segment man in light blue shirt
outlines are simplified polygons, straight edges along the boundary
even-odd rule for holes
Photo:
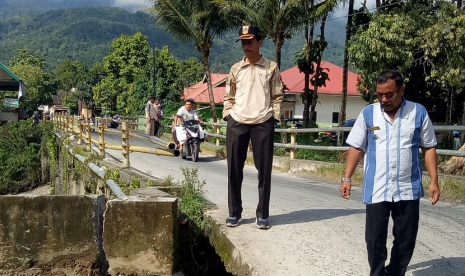
[[[403,96],[404,92],[403,78],[399,72],[391,70],[381,72],[377,79],[377,89],[376,94],[378,102],[364,108],[358,117],[346,141],[350,147],[347,159],[346,167],[340,190],[342,197],[350,198],[351,177],[365,150],[363,190],[363,201],[366,205],[366,239],[369,263],[371,268],[370,276],[400,276],[404,275],[413,253],[418,229],[419,213],[419,199],[425,195],[422,184],[422,168],[420,160],[420,148],[422,152],[431,181],[429,188],[430,200],[433,205],[439,200],[440,192],[438,184],[436,147],[437,143],[433,127],[426,110],[422,105],[405,100]],[[393,233],[394,239],[389,266],[384,267],[387,257],[387,250],[386,246],[388,223],[391,216],[394,223]]]

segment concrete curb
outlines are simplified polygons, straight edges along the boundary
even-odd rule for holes
[[[240,252],[228,238],[227,235],[223,231],[224,225],[218,224],[216,219],[212,215],[212,211],[208,211],[204,213],[204,218],[211,226],[211,230],[207,234],[209,238],[211,244],[214,246],[217,253],[221,258],[224,263],[226,270],[231,273],[237,276],[258,276],[258,273],[253,270],[253,265],[248,263],[245,259],[243,259]]]

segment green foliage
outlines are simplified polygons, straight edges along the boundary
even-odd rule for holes
[[[143,109],[143,105],[148,97],[140,97],[141,93],[147,94],[147,91],[141,91],[140,86],[147,83],[148,72],[147,68],[149,57],[149,45],[145,36],[139,32],[132,36],[123,35],[112,43],[111,47],[112,51],[104,59],[104,67],[107,74],[94,88],[94,98],[96,103],[109,110],[116,110],[121,114],[138,114]]]
[[[53,149],[56,149],[52,135],[53,127],[51,123],[41,123],[33,127],[31,119],[6,126],[0,128],[0,194],[17,193],[29,190],[41,184],[44,180],[41,175],[41,148],[42,144],[50,145],[51,158],[56,155]]]
[[[200,57],[198,52],[191,44],[177,41],[163,29],[150,23],[153,19],[148,14],[140,12],[132,13],[120,8],[98,7],[82,7],[78,8],[71,8],[58,11],[52,10],[40,14],[21,12],[21,16],[8,18],[0,17],[0,61],[4,62],[9,60],[14,54],[14,49],[25,48],[32,52],[44,52],[48,70],[53,70],[66,59],[85,63],[89,68],[108,54],[111,42],[122,34],[131,35],[139,31],[148,37],[149,44],[160,49],[167,45],[175,59],[187,59],[191,57]],[[238,38],[235,30],[214,38],[210,61],[213,72],[227,73],[232,65],[243,57],[244,53],[238,43],[232,43]],[[338,65],[342,64],[344,20],[335,20],[326,23],[328,47],[325,53],[325,59]],[[293,33],[292,39],[287,39],[283,46],[281,70],[293,66],[294,56],[302,47],[303,35],[297,28]],[[266,40],[261,50],[267,58],[274,59],[274,43],[270,40]],[[4,8],[5,13],[12,14],[11,8]],[[43,1],[34,1],[35,5]],[[0,8],[0,13],[4,9]]]
[[[381,70],[396,69],[404,72],[407,77],[407,88],[413,88],[412,94],[408,94],[408,99],[414,99],[423,104],[431,111],[443,108],[453,110],[452,93],[461,93],[464,87],[465,73],[465,12],[459,9],[452,3],[442,0],[438,1],[406,1],[389,10],[370,15],[371,19],[368,28],[359,28],[352,40],[349,51],[352,64],[363,77],[360,81],[360,90],[367,99],[366,88],[374,90],[376,76]],[[440,104],[445,101],[451,101],[451,103],[443,106]]]
[[[200,181],[198,178],[198,168],[194,168],[190,169],[189,168],[181,167],[181,170],[184,176],[184,180],[181,181],[181,187],[177,195],[180,197],[179,208],[183,215],[185,220],[187,220],[190,226],[195,229],[198,234],[207,227],[206,223],[203,219],[203,214],[208,204],[207,200],[204,197],[203,186],[205,185],[205,181]]]
[[[296,149],[296,159],[312,160],[337,163],[340,152],[334,151],[309,150],[304,149]],[[314,133],[302,133],[298,134],[296,140],[297,144],[304,145],[330,146],[332,145],[329,139],[325,133],[318,134]]]
[[[212,88],[211,78],[210,63],[209,59],[210,55],[210,49],[213,45],[213,39],[232,29],[232,22],[228,16],[223,16],[220,12],[220,7],[210,0],[185,1],[181,0],[171,0],[163,1],[149,0],[150,3],[153,3],[152,14],[157,15],[157,23],[164,27],[172,35],[182,41],[192,41],[196,49],[200,54],[204,67],[206,79],[208,87],[209,95],[210,108],[213,121],[217,121],[217,114],[215,110],[215,105]]]
[[[27,91],[26,96],[21,98],[20,103],[20,107],[29,110],[36,110],[37,106],[51,102],[52,98],[56,91],[57,85],[51,73],[44,71],[46,67],[46,63],[45,60],[41,54],[30,54],[26,49],[15,50],[16,55],[9,60],[9,69],[27,83]]]

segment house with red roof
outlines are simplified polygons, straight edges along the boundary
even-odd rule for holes
[[[342,74],[343,68],[326,61],[322,61],[322,68],[328,68],[329,79],[326,83],[326,86],[320,87],[318,91],[318,103],[316,107],[316,121],[320,127],[329,126],[337,123],[339,114],[342,97]],[[295,66],[281,72],[282,79],[288,90],[286,90],[282,106],[285,118],[302,118],[304,108],[300,96],[303,92],[304,88],[304,74],[299,72],[298,66]],[[351,119],[356,118],[361,110],[368,104],[362,99],[360,93],[357,92],[357,79],[359,75],[349,71],[348,80],[348,92],[346,118]],[[184,89],[183,99],[192,98],[198,103],[209,103],[209,97],[206,77],[202,81],[190,87]],[[222,107],[228,74],[211,73],[212,80],[214,100],[220,110]]]
[[[328,68],[324,71],[329,74],[329,80],[326,81],[326,86],[318,87],[318,102],[316,108],[316,121],[320,127],[330,126],[338,123],[338,118],[342,100],[343,68],[327,61],[322,61],[321,68]],[[304,107],[301,96],[304,90],[304,73],[300,72],[297,65],[282,72],[281,77],[288,90],[286,91],[282,106],[285,118],[302,118]],[[356,119],[361,110],[368,104],[362,99],[361,95],[357,90],[357,80],[362,76],[350,71],[348,73],[348,84],[346,114],[346,119]],[[314,88],[310,84],[310,89]]]

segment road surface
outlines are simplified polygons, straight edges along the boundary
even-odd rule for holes
[[[256,205],[258,198],[256,169],[252,166],[246,166],[244,170],[243,194],[244,222],[237,228],[223,228],[224,232],[240,252],[244,260],[253,267],[257,275],[275,276],[348,275],[368,275],[369,270],[364,239],[365,206],[361,201],[361,189],[355,187],[349,200],[342,199],[339,193],[339,185],[320,178],[273,172],[273,180],[269,220],[272,227],[268,230],[259,230],[254,225]],[[430,205],[429,200],[421,200],[421,217],[416,249],[406,275],[423,276],[465,276],[465,206],[441,202],[434,206]],[[199,168],[199,180],[206,180],[205,197],[219,208],[214,210],[212,216],[222,225],[227,216],[227,170],[225,161],[201,153],[199,162],[195,163],[178,157],[160,156],[142,153],[130,153],[131,167],[150,175],[160,178],[171,176],[178,180],[183,178],[180,167]],[[121,144],[120,134],[106,133],[106,143]],[[142,146],[155,146],[148,142],[131,137],[131,144]],[[108,157],[121,160],[121,151],[108,150]],[[392,239],[388,239],[388,248],[392,243]]]

